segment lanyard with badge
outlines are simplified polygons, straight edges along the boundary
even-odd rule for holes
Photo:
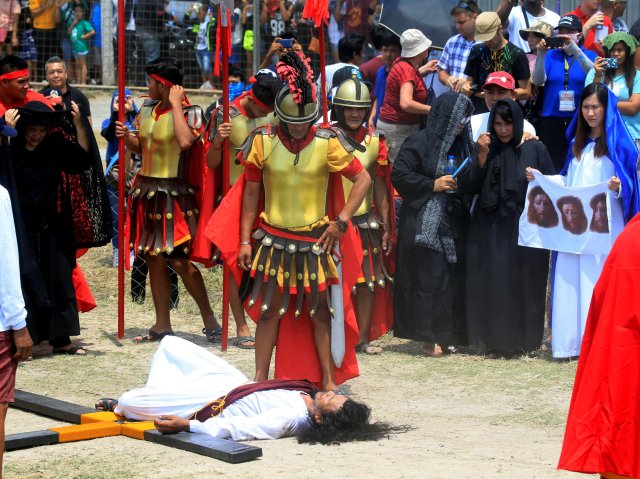
[[[573,57],[571,63],[568,63],[565,55],[563,53],[564,61],[564,90],[559,91],[559,112],[571,112],[575,111],[575,93],[573,90],[569,90],[569,70],[571,66],[575,60]]]

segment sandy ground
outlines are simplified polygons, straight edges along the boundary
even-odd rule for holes
[[[551,361],[545,351],[533,358],[489,361],[478,355],[460,354],[438,359],[421,357],[418,344],[385,336],[381,341],[386,353],[373,357],[359,356],[361,375],[346,385],[348,393],[372,406],[374,419],[412,426],[411,430],[374,443],[357,443],[328,446],[298,445],[294,439],[251,442],[263,450],[263,458],[248,463],[233,465],[185,452],[124,437],[114,437],[10,452],[5,454],[5,477],[26,479],[55,478],[163,478],[220,477],[233,478],[286,477],[307,478],[325,474],[347,478],[378,477],[407,478],[477,478],[542,479],[579,477],[556,469],[576,363]],[[82,334],[78,340],[91,351],[87,357],[51,356],[49,346],[39,345],[34,354],[35,359],[23,364],[18,372],[17,388],[89,406],[102,397],[117,397],[125,390],[143,385],[156,344],[135,345],[129,338],[146,330],[154,321],[150,304],[134,305],[127,301],[125,340],[116,339],[116,270],[110,267],[111,250],[109,246],[92,251],[80,260],[99,305],[94,311],[81,316]],[[176,333],[222,355],[250,377],[253,366],[252,352],[230,347],[226,353],[206,342],[200,332],[202,326],[194,304],[183,290],[179,310],[172,315]],[[45,429],[62,423],[12,409],[8,413],[7,434]],[[218,270],[204,273],[214,310],[220,311],[220,274]],[[108,100],[103,94],[92,98],[93,115],[96,126],[107,116]]]

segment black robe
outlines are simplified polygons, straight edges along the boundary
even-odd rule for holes
[[[519,218],[523,211],[528,184],[525,174],[525,167],[537,169],[544,174],[554,174],[555,170],[550,156],[545,146],[539,141],[528,141],[516,148],[516,141],[505,145],[494,139],[485,168],[480,168],[476,163],[466,174],[465,183],[470,192],[479,194],[473,213],[468,234],[466,286],[466,322],[469,343],[492,350],[511,353],[537,350],[541,344],[544,326],[546,288],[549,259],[549,252],[545,250],[518,246]],[[514,120],[514,137],[522,138],[522,111],[515,102],[500,100],[511,107]],[[489,120],[489,125],[493,124],[495,106]]]
[[[396,272],[394,282],[394,336],[420,341],[437,342],[443,346],[465,344],[463,321],[464,307],[464,289],[465,237],[468,220],[468,204],[463,181],[458,181],[458,190],[456,194],[433,193],[435,178],[440,176],[431,156],[443,142],[443,137],[448,137],[442,151],[452,155],[459,161],[471,153],[475,157],[468,127],[458,136],[447,134],[455,131],[460,123],[461,117],[453,120],[449,117],[457,95],[445,94],[438,99],[434,107],[440,102],[440,110],[449,110],[439,114],[433,110],[426,129],[412,135],[405,140],[393,165],[391,176],[392,183],[403,199],[398,228],[398,244],[396,254]],[[434,195],[446,195],[446,204],[442,220],[450,226],[455,246],[457,262],[448,262],[444,253],[416,244],[416,234],[421,223],[420,211]]]
[[[12,140],[10,152],[17,196],[24,226],[24,239],[37,263],[40,275],[44,282],[47,298],[46,304],[35,298],[23,287],[27,312],[27,325],[31,336],[36,344],[42,340],[61,341],[58,346],[68,343],[66,338],[80,334],[77,302],[71,273],[75,266],[77,244],[75,236],[74,218],[89,214],[85,207],[82,212],[71,198],[71,191],[77,184],[69,184],[69,178],[86,170],[91,163],[90,156],[74,141],[58,132],[48,134],[33,152],[26,150],[20,137]]]

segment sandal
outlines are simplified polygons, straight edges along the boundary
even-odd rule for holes
[[[383,350],[380,346],[373,345],[368,342],[364,341],[364,342],[358,344],[355,349],[357,353],[363,353],[369,355],[377,355],[382,354]]]
[[[81,346],[72,346],[69,348],[54,348],[52,352],[55,355],[60,355],[62,354],[83,356],[87,355],[87,350]]]
[[[425,357],[435,357],[433,358],[441,357],[443,354],[442,348],[436,343],[425,342],[424,353]]]
[[[248,350],[255,349],[255,336],[239,336],[234,340],[233,345],[238,348],[241,349],[250,349]],[[254,344],[249,344],[249,345],[246,343],[254,343]]]
[[[207,341],[213,343],[220,343],[222,340],[222,331],[223,333],[222,327],[218,326],[212,328],[202,328],[202,332],[206,337]]]
[[[118,399],[107,398],[103,398],[98,400],[95,404],[95,409],[97,410],[109,412],[113,412],[118,403]]]
[[[169,336],[174,336],[175,334],[171,331],[167,331],[159,333],[149,329],[146,336],[137,336],[133,338],[133,341],[137,343],[150,342],[161,341],[164,337]]]

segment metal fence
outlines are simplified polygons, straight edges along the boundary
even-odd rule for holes
[[[211,81],[215,87],[219,79],[211,78],[202,71],[197,60],[195,49],[197,34],[193,32],[193,27],[198,21],[193,10],[193,1],[172,0],[165,4],[165,16],[162,20],[163,28],[157,33],[138,26],[138,33],[127,33],[126,75],[128,84],[132,86],[143,86],[145,81],[144,69],[145,59],[150,48],[163,54],[175,56],[182,61],[185,68],[185,82],[187,87],[197,88],[207,81]],[[102,0],[93,3],[100,6],[100,47],[89,59],[89,78],[94,79],[99,83],[110,85],[116,84],[117,53],[116,30],[114,0]],[[251,72],[255,71],[268,45],[264,41],[259,44],[259,51],[254,55],[241,47],[237,53],[235,65],[245,77]],[[573,9],[579,4],[579,0],[547,0],[546,5],[559,13],[563,13]],[[628,2],[624,18],[630,27],[640,15],[640,2]],[[495,10],[500,0],[479,0],[478,4],[485,11]],[[244,0],[254,3],[254,8],[259,9],[260,0]],[[154,2],[146,0],[137,0],[137,4]],[[192,10],[189,20],[185,20],[185,14]],[[237,0],[237,7],[242,8],[242,2]],[[65,34],[59,28],[60,36]],[[41,62],[37,68],[44,67]],[[207,1],[203,1],[206,9]],[[252,22],[251,27],[257,29]]]

